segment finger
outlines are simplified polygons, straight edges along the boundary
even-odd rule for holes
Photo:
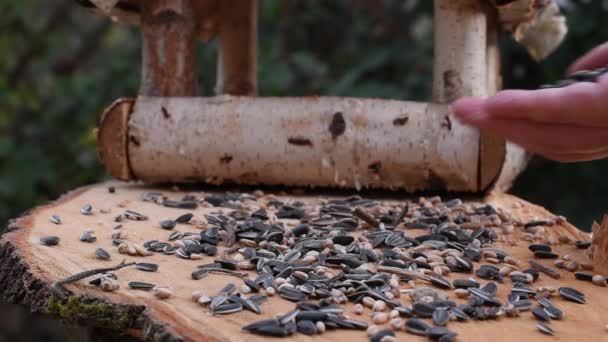
[[[556,151],[552,149],[542,146],[519,145],[527,151],[540,155],[547,159],[565,163],[578,162],[589,161],[601,159],[608,157],[608,148],[597,149],[592,151],[584,152],[568,152]]]
[[[496,95],[487,99],[475,98],[466,98],[454,103],[453,108],[456,116],[464,121],[475,119],[475,117],[488,117],[504,119],[520,119],[544,123],[564,123],[586,126],[593,126],[608,127],[608,108],[605,104],[608,100],[608,77],[605,83],[595,83],[583,82],[563,88],[537,90],[533,91],[519,90],[511,90],[501,91]]]
[[[580,70],[588,70],[598,68],[604,66],[608,64],[608,42],[596,47],[589,52],[585,55],[574,62],[569,68],[567,73],[570,74]]]
[[[520,145],[544,148],[543,153],[553,151],[567,153],[574,152],[578,153],[582,151],[593,151],[608,146],[608,128],[582,127],[578,126],[555,124],[546,124],[522,120],[510,120],[478,117],[478,118],[467,122],[487,133],[499,136],[516,143]]]
[[[583,162],[598,160],[608,157],[608,151],[603,153],[595,153],[591,154],[587,153],[578,153],[556,154],[540,154],[544,157],[548,159],[564,163],[568,163]]]

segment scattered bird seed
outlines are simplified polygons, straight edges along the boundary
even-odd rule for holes
[[[171,230],[171,229],[175,228],[176,224],[176,221],[170,220],[162,220],[164,221],[160,221],[159,226],[160,224],[160,227],[167,230]]]
[[[81,233],[79,238],[81,242],[85,242],[90,243],[97,241],[97,239],[95,235],[93,230],[86,230],[82,233]]]
[[[93,208],[92,207],[90,204],[86,204],[80,209],[80,213],[84,215],[91,215],[92,213]]]
[[[50,221],[51,222],[57,225],[61,224],[61,218],[57,215],[55,214],[51,216]]]
[[[135,266],[137,269],[148,272],[155,272],[158,270],[159,266],[158,264],[150,263],[136,263]]]
[[[60,238],[56,236],[44,236],[46,237],[41,237],[40,240],[41,244],[48,246],[56,246],[59,244],[60,240]]]
[[[556,334],[555,333],[554,329],[551,328],[547,323],[543,322],[539,322],[536,326],[539,331],[545,334],[552,335]]]
[[[95,255],[98,259],[105,260],[110,260],[111,258],[111,256],[109,252],[102,248],[96,248],[95,251]]]
[[[159,299],[166,299],[170,298],[173,294],[173,293],[170,289],[163,287],[154,287],[152,290],[153,294]]]
[[[155,285],[150,283],[140,282],[130,282],[129,281],[128,286],[133,289],[146,290],[151,290],[157,286]]]
[[[572,288],[568,287],[561,287],[558,289],[558,293],[565,299],[581,304],[586,304],[586,300],[585,295],[581,292]]]

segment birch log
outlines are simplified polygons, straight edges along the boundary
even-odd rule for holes
[[[194,12],[192,8],[191,0],[150,0],[142,2],[142,75],[140,87],[140,95],[155,96],[197,96],[196,47],[196,26]]]
[[[433,99],[435,103],[448,104],[463,96],[483,96],[488,95],[487,42],[487,17],[481,2],[477,0],[434,0],[434,26],[435,30],[434,47]],[[483,145],[478,132],[474,129],[463,125],[449,115],[442,120],[451,127],[452,134],[460,137],[467,148],[478,151],[475,160],[459,165],[459,169],[466,168],[470,183],[477,182],[476,189],[482,188],[482,176],[483,160],[480,152]],[[442,153],[450,150],[447,145],[453,141],[440,139],[439,159],[444,160],[454,157]],[[494,148],[490,151],[484,151],[484,156],[495,154]],[[455,158],[452,162],[458,162]]]
[[[506,158],[506,143],[505,139],[485,134],[481,131],[479,141],[480,146],[479,159],[479,174],[480,188],[485,189],[491,187],[498,180]],[[486,49],[486,58],[487,62],[486,67],[487,95],[493,95],[500,90],[502,86],[501,71],[501,62],[499,42],[500,36],[500,25],[498,19],[498,12],[496,8],[486,5],[485,10],[487,22]]]
[[[224,0],[220,2],[219,21],[219,42],[218,71],[216,93],[220,94],[241,95],[257,95],[257,22],[258,0]]]
[[[385,100],[323,97],[297,98],[269,98],[223,96],[212,98],[166,98],[138,97],[128,121],[128,127],[106,125],[102,123],[99,136],[104,138],[103,130],[128,130],[127,155],[121,163],[104,159],[103,163],[127,164],[133,178],[151,182],[165,182],[204,181],[212,183],[232,182],[250,184],[271,184],[282,185],[404,189],[408,191],[427,190],[478,191],[476,179],[470,172],[475,172],[478,150],[469,146],[475,142],[463,140],[463,136],[448,128],[442,120],[448,113],[449,107],[445,105]],[[99,140],[99,148],[114,142]],[[123,174],[112,174],[119,179],[125,179]]]

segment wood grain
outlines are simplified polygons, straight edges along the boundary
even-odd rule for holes
[[[161,219],[174,218],[188,211],[180,209],[167,208],[139,199],[144,191],[160,191],[171,198],[180,198],[186,193],[114,182],[98,184],[78,190],[53,203],[36,209],[14,222],[0,241],[0,296],[6,300],[31,304],[35,310],[42,311],[48,296],[48,287],[53,281],[92,268],[113,266],[123,259],[111,244],[110,234],[114,217],[128,208],[150,216],[148,221],[123,221],[123,229],[128,232],[128,242],[142,242],[149,239],[166,240],[170,232],[157,227]],[[158,272],[148,273],[129,268],[118,271],[121,288],[113,293],[104,293],[83,281],[65,287],[76,296],[85,296],[110,303],[121,309],[131,308],[130,315],[138,316],[133,325],[122,331],[143,340],[234,341],[263,341],[267,338],[240,332],[240,327],[255,320],[272,317],[292,309],[294,304],[275,297],[262,305],[263,315],[245,312],[227,316],[209,316],[205,310],[190,300],[192,290],[202,290],[212,295],[228,282],[239,284],[238,279],[214,274],[197,281],[190,279],[191,270],[210,259],[196,261],[179,259],[175,256],[156,254],[145,258],[127,257],[127,261],[144,261],[161,264]],[[587,295],[588,305],[579,305],[556,298],[554,303],[565,311],[564,319],[550,323],[558,333],[554,338],[536,332],[536,321],[529,312],[516,319],[502,318],[498,321],[458,323],[453,321],[448,326],[460,334],[459,341],[600,341],[608,339],[608,333],[603,329],[608,320],[604,315],[608,310],[608,289],[575,280],[573,274],[562,270],[562,279],[556,280],[543,276],[533,286],[574,286]],[[506,194],[492,194],[483,201],[506,209],[517,219],[525,221],[532,219],[553,218],[552,214],[541,208]],[[159,300],[147,292],[131,290],[125,285],[130,281],[143,281],[171,287],[176,296],[164,301]],[[497,243],[527,265],[527,258],[531,256],[526,242],[521,240],[522,227],[506,238],[519,245],[513,246],[505,241]],[[314,337],[316,341],[367,341],[366,333],[359,331],[332,331]],[[590,239],[569,223],[547,227],[548,235],[555,237],[566,235],[574,239]],[[561,244],[553,248],[560,254],[569,254],[579,261],[584,261],[583,254],[572,245]],[[276,196],[283,200],[291,199],[311,203],[327,196],[313,194]],[[77,235],[85,229],[95,229],[99,241],[89,244],[80,242]],[[49,247],[39,244],[39,238],[46,235],[58,235],[61,239],[59,247]],[[101,246],[113,254],[111,262],[94,259],[93,250]],[[92,204],[95,213],[90,216],[81,215],[79,211],[84,204]],[[400,340],[423,341],[427,339],[399,332],[398,336]],[[510,288],[509,281],[499,288],[499,297],[504,300]],[[52,214],[59,214],[64,222],[57,226],[48,220]],[[313,339],[296,333],[289,341],[310,341]],[[197,216],[219,208],[199,208],[192,212]],[[194,226],[180,225],[175,229],[182,231],[197,231]],[[471,275],[455,274],[450,279],[466,278]],[[107,189],[110,185],[116,187],[116,194],[109,193]],[[401,301],[408,306],[410,300],[402,296]],[[346,306],[346,312],[353,316],[352,307]],[[386,203],[394,203],[395,199],[386,198]]]

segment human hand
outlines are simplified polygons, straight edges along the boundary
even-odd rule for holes
[[[563,162],[575,162],[592,160],[608,157],[608,75],[603,75],[596,83],[584,82],[561,88],[542,89],[530,91],[522,90],[506,90],[487,98],[463,98],[455,102],[452,107],[456,117],[466,124],[475,126],[486,133],[502,137],[519,145],[529,151],[540,154],[547,158]],[[574,63],[569,70],[569,74],[579,70],[592,69],[608,65],[608,42],[597,47]]]

